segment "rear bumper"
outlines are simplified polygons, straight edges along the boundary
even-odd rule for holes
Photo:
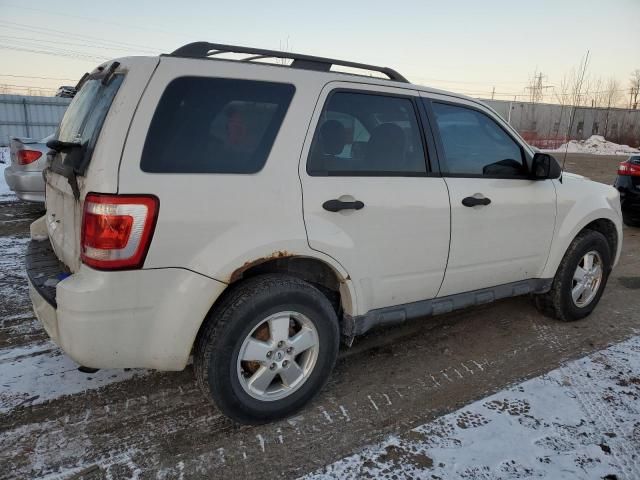
[[[45,186],[41,171],[23,171],[15,170],[13,166],[10,166],[5,169],[4,174],[7,184],[11,190],[15,192],[19,199],[26,201],[39,202],[43,203],[45,200]]]
[[[66,277],[47,240],[41,241],[32,240],[28,248],[26,264],[30,287],[30,295],[35,313],[49,335],[73,360],[82,365],[95,368],[112,368],[135,367],[165,370],[181,370],[186,366],[197,331],[215,300],[227,285],[190,271],[178,268],[113,272],[97,271],[83,265],[79,271]]]

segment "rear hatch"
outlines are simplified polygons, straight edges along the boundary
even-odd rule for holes
[[[158,57],[132,57],[109,62],[99,67],[81,81],[79,90],[65,113],[54,139],[47,144],[51,147],[48,157],[48,166],[45,170],[46,187],[46,215],[49,238],[57,257],[74,273],[80,268],[80,235],[84,198],[88,192],[117,193],[119,163],[129,126],[139,100],[158,62]]]

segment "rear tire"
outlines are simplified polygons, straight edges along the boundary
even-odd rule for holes
[[[196,341],[194,356],[194,367],[198,384],[205,394],[228,416],[239,423],[250,424],[264,423],[289,416],[301,408],[317,394],[327,381],[337,359],[340,335],[337,315],[329,300],[315,286],[296,278],[279,274],[269,274],[248,279],[230,290],[207,318]]]
[[[640,220],[634,219],[627,217],[623,216],[623,220],[624,224],[630,227],[640,227]]]
[[[600,299],[605,287],[611,268],[611,254],[609,245],[605,237],[601,233],[590,230],[583,230],[572,242],[566,252],[558,268],[549,292],[534,296],[534,302],[538,310],[546,316],[563,321],[573,321],[581,319],[587,316],[594,310]],[[589,268],[589,257],[594,267]],[[594,265],[599,265],[600,273],[598,278],[598,270]],[[586,275],[581,272],[594,270]]]

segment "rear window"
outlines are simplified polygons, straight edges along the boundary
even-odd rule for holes
[[[192,77],[181,77],[171,82],[164,91],[152,120],[143,151],[141,165],[143,171],[157,173],[238,173],[245,174],[258,172],[264,166],[294,93],[294,85],[278,83],[231,79]]]
[[[113,100],[125,76],[120,74],[113,76],[106,85],[102,83],[102,78],[89,79],[83,85],[69,106],[62,120],[57,133],[57,139],[64,142],[81,143],[85,149],[86,155],[89,156],[94,147],[106,116]]]

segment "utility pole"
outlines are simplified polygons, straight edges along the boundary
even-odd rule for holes
[[[509,107],[507,123],[510,125],[511,125],[511,114],[513,109],[513,105],[516,101],[516,97],[517,98],[514,94],[514,98],[512,103],[511,101],[509,104]]]
[[[494,99],[495,91],[495,85],[492,90],[491,98],[492,100]]]

